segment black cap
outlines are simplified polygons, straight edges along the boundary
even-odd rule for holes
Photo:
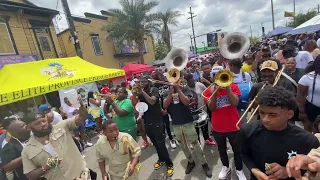
[[[26,114],[22,120],[27,124],[28,124],[40,118],[44,118],[45,116],[46,115],[40,112],[30,112]]]

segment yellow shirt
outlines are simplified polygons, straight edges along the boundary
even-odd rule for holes
[[[241,69],[242,72],[245,72],[250,73],[252,66],[253,65],[243,64],[242,68]]]

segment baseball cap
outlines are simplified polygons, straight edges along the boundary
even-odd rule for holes
[[[39,112],[30,112],[26,114],[22,120],[27,124],[28,124],[40,118],[45,118],[45,115],[43,113]]]
[[[223,66],[214,66],[212,69],[212,73],[213,75],[217,74],[220,70],[224,69]]]
[[[39,106],[38,110],[42,113],[43,113],[52,109],[51,108],[48,104],[43,104]]]
[[[268,60],[264,62],[263,63],[261,67],[261,70],[260,71],[267,69],[269,69],[273,71],[274,71],[278,70],[278,66],[277,62],[276,62],[272,60]]]

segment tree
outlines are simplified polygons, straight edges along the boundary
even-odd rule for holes
[[[255,43],[259,40],[259,37],[249,37],[250,42]]]
[[[182,15],[180,12],[181,11],[173,11],[169,9],[164,13],[158,13],[159,20],[162,26],[161,34],[164,42],[165,42],[169,51],[171,48],[171,32],[169,28],[169,25],[173,25],[177,27],[178,27],[178,23],[177,18]]]
[[[151,35],[152,32],[160,32],[160,24],[156,21],[158,17],[156,13],[150,13],[151,10],[158,5],[158,2],[153,0],[146,2],[143,0],[120,0],[121,9],[111,9],[107,10],[112,14],[111,22],[107,26],[102,29],[106,30],[109,34],[109,39],[115,40],[118,42],[122,42],[125,40],[133,41],[134,40],[137,44],[139,51],[139,59],[140,63],[144,64],[144,35]]]
[[[317,12],[313,10],[309,10],[308,12],[304,14],[305,13],[301,13],[301,12],[297,14],[294,21],[288,23],[288,26],[291,27],[296,27],[300,25],[309,20],[317,15]]]
[[[155,51],[156,59],[159,60],[159,59],[161,60],[165,58],[168,52],[168,49],[166,44],[162,38],[158,38],[156,43],[155,46]]]

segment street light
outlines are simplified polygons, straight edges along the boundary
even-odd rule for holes
[[[205,42],[202,42],[204,46],[205,49]]]

